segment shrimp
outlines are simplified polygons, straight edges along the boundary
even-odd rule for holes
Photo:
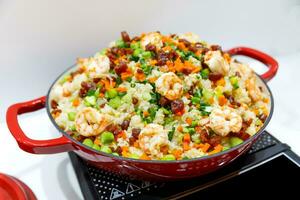
[[[141,40],[141,45],[144,50],[145,50],[147,45],[150,44],[154,45],[155,46],[157,47],[155,48],[161,48],[163,45],[162,38],[160,34],[156,32],[151,32],[153,33],[146,34]]]
[[[110,61],[108,57],[104,55],[97,55],[97,56],[89,58],[86,65],[88,73],[91,78],[97,78],[103,75],[108,73],[110,68]]]
[[[210,51],[206,53],[204,57],[205,63],[206,64],[207,64],[211,71],[217,73],[224,75],[226,75],[229,71],[230,67],[228,63],[226,61],[222,56],[220,51]]]
[[[261,92],[257,84],[256,85],[256,80],[255,76],[252,76],[252,77],[246,80],[245,85],[249,95],[251,99],[255,102],[256,102],[260,100],[261,100],[262,96]]]
[[[221,108],[217,108],[213,110],[209,117],[210,121],[209,127],[217,134],[221,136],[227,136],[230,132],[234,132],[235,133],[240,131],[242,127],[242,117],[233,109],[229,107],[226,106]]]
[[[169,73],[165,73],[158,78],[155,83],[156,87],[156,91],[170,100],[175,100],[181,97],[181,96],[183,92],[183,87],[181,79],[174,73],[172,72],[167,72]]]
[[[192,43],[196,43],[201,41],[200,40],[199,36],[194,33],[190,32],[186,33],[185,33],[179,36],[180,39],[184,39]]]
[[[141,130],[138,141],[141,148],[145,153],[150,154],[155,157],[159,157],[162,155],[161,151],[161,147],[168,146],[169,146],[168,134],[167,130],[164,129],[163,126],[156,124],[148,124]]]
[[[78,112],[75,118],[75,127],[79,134],[85,136],[85,137],[98,135],[102,132],[103,132],[106,127],[112,123],[105,116],[101,114],[97,111],[97,110],[93,108],[88,107]]]

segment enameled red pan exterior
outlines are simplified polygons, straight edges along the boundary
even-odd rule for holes
[[[264,125],[259,132],[245,141],[241,144],[235,147],[217,154],[193,159],[177,161],[149,161],[126,158],[100,152],[99,152],[88,147],[75,140],[66,133],[60,130],[53,119],[50,114],[50,109],[47,103],[47,97],[43,97],[27,102],[15,104],[9,107],[6,117],[8,128],[16,140],[20,148],[28,152],[36,154],[49,154],[69,151],[73,151],[93,165],[106,170],[140,179],[155,180],[161,180],[165,181],[170,180],[175,180],[189,178],[203,175],[214,171],[231,162],[248,150],[256,139],[259,137],[270,120],[273,112],[273,108],[274,104],[272,95],[267,85],[265,85],[270,94],[271,102],[271,108],[270,113]],[[17,116],[24,113],[33,111],[46,107],[47,107],[48,115],[54,124],[63,135],[59,138],[47,140],[35,140],[28,138],[19,126]],[[232,55],[245,55],[263,62],[269,69],[268,71],[261,76],[263,80],[268,81],[274,77],[278,69],[278,64],[275,59],[260,51],[245,47],[237,47],[226,51]]]

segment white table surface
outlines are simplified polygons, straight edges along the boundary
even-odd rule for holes
[[[1,155],[0,172],[12,175],[24,181],[33,191],[39,199],[70,199],[74,200],[79,199],[83,199],[74,171],[67,153],[63,153],[50,155],[36,155],[27,153],[19,149],[15,141],[9,132],[4,122],[0,126],[0,147]],[[276,77],[269,84],[273,93],[275,101],[275,109],[273,117],[267,129],[271,133],[280,140],[291,146],[293,151],[300,155],[300,111],[298,104],[300,97],[299,87],[300,83],[299,77],[300,71],[300,52],[292,55],[278,58],[280,64],[280,68]],[[20,117],[20,123],[24,131],[31,137],[37,139],[46,139],[60,136],[59,135],[48,118],[45,109],[33,113],[24,115]]]

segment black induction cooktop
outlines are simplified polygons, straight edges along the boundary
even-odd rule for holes
[[[71,151],[69,154],[81,188],[81,190],[85,199],[99,200],[151,199],[202,199],[206,198],[213,199],[220,197],[223,199],[239,199],[243,194],[250,198],[255,198],[264,196],[269,197],[281,195],[290,196],[294,197],[299,194],[298,189],[300,177],[300,158],[292,151],[288,145],[284,144],[265,131],[247,153],[229,165],[213,173],[201,177],[180,181],[159,183],[138,180],[134,180],[102,170],[96,168],[90,165]]]

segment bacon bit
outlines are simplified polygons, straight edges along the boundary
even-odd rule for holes
[[[168,150],[169,150],[168,146],[164,145],[166,146],[162,146],[161,145],[160,150],[163,154],[168,154]]]
[[[150,83],[154,83],[158,78],[159,77],[150,77],[152,78],[148,78],[148,80]]]
[[[75,107],[79,106],[80,102],[80,100],[78,99],[74,99],[72,103],[73,106]]]
[[[147,111],[143,111],[143,116],[145,117],[147,117],[151,114]]]
[[[186,151],[190,150],[190,147],[188,142],[183,142],[183,150]]]
[[[186,123],[190,125],[191,125],[193,120],[191,119],[193,118],[187,117],[186,119]]]
[[[223,55],[224,59],[228,62],[226,63],[230,63],[231,59],[230,55],[228,53],[224,53]]]
[[[216,146],[215,146],[213,151],[208,152],[208,155],[210,155],[221,152],[223,150],[223,146],[219,144]]]
[[[222,97],[221,95],[218,99],[220,107],[221,106],[225,105],[227,102],[227,100],[223,94]]]
[[[140,158],[140,159],[145,160],[151,160],[150,156],[149,158],[145,153],[143,153]]]
[[[119,92],[126,92],[127,90],[127,88],[123,87],[119,87],[115,89]]]
[[[94,144],[99,145],[101,144],[101,141],[97,138],[94,140]]]
[[[122,73],[121,74],[121,78],[123,81],[127,79],[128,78],[132,77],[133,74],[132,73],[130,69],[127,69],[127,71]]]
[[[210,144],[209,143],[205,143],[203,146],[202,148],[201,146],[201,150],[205,153],[207,152],[210,147]]]
[[[224,78],[219,79],[216,83],[216,85],[221,86],[225,86],[225,82]]]
[[[185,135],[184,133],[183,142],[190,143],[191,139],[190,134],[186,133]]]
[[[179,132],[183,132],[183,128],[180,124],[177,128],[177,129]]]

